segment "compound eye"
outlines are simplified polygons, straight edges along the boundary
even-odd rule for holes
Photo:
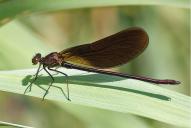
[[[39,62],[41,58],[41,54],[39,53],[38,53],[32,58],[32,62],[34,66],[35,65]]]

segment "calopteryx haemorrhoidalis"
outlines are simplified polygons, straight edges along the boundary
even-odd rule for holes
[[[176,84],[180,84],[180,82],[175,80],[165,79],[164,80],[156,79],[140,76],[131,75],[123,73],[116,72],[103,70],[105,68],[109,68],[117,66],[124,64],[133,59],[142,53],[148,45],[149,39],[147,33],[142,29],[137,27],[133,27],[124,30],[112,35],[102,39],[89,44],[80,45],[75,47],[69,48],[60,52],[53,52],[49,54],[42,58],[40,53],[36,54],[32,59],[32,63],[35,65],[39,63],[39,67],[31,84],[25,89],[25,94],[28,88],[31,90],[32,85],[37,78],[40,71],[41,66],[43,66],[43,69],[48,73],[52,80],[47,90],[43,97],[43,100],[51,86],[54,81],[54,77],[50,74],[48,70],[63,74],[64,76],[68,75],[64,73],[59,71],[54,67],[62,67],[76,69],[85,71],[98,73],[112,75],[126,78],[135,79],[147,82],[158,84],[169,84],[173,85]],[[68,101],[69,99],[69,90],[68,92]],[[67,84],[67,91],[68,89],[68,82]]]

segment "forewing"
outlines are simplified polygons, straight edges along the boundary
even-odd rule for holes
[[[148,36],[146,32],[143,29],[139,28],[130,28],[125,30],[124,30],[115,34],[102,39],[94,42],[90,44],[86,44],[70,48],[60,52],[62,55],[65,61],[72,63],[77,64],[96,67],[99,68],[107,68],[117,66],[126,63],[136,57],[141,53],[142,53],[147,46],[148,44]]]

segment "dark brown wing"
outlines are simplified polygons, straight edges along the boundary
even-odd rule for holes
[[[74,47],[64,50],[60,52],[64,58],[65,61],[70,63],[83,65],[96,67],[99,68],[107,68],[112,67],[126,63],[137,56],[144,51],[148,44],[148,36],[146,32],[142,29],[133,27],[122,31],[115,34],[102,39],[94,42],[90,44],[86,44]]]

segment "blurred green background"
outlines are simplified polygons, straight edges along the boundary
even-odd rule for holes
[[[34,67],[31,63],[31,59],[34,54],[41,51],[45,55],[51,51],[60,51],[67,48],[81,44],[89,43],[132,26],[138,26],[144,28],[148,33],[150,40],[150,44],[143,54],[127,64],[114,69],[132,74],[144,75],[156,78],[169,78],[179,80],[183,83],[178,86],[166,86],[164,87],[187,95],[190,95],[190,78],[189,74],[190,56],[190,10],[188,9],[171,7],[157,6],[122,6],[118,7],[87,8],[83,9],[75,9],[51,12],[31,14],[27,11],[13,20],[6,18],[0,21],[2,25],[0,29],[0,70],[8,70],[30,68]],[[153,120],[128,114],[119,113],[105,110],[66,103],[62,103],[47,101],[41,102],[41,99],[34,98],[22,95],[0,92],[0,120],[30,126],[45,128],[50,128],[54,127],[63,128],[128,128],[174,128],[176,127]]]

